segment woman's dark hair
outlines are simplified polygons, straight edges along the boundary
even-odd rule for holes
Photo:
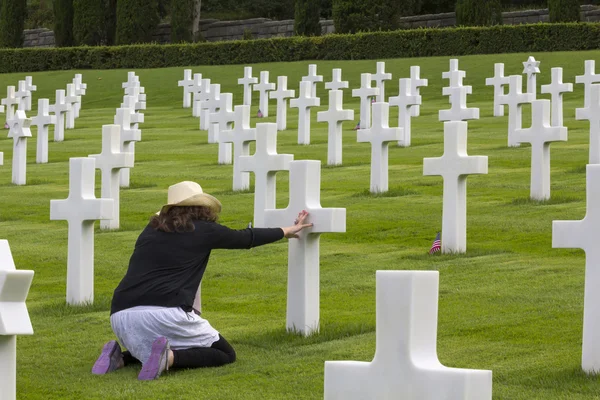
[[[153,216],[150,221],[151,226],[156,230],[167,232],[192,232],[195,228],[193,221],[198,220],[212,222],[216,222],[218,219],[218,214],[210,208],[201,206],[172,206],[165,211],[161,211],[160,214]]]

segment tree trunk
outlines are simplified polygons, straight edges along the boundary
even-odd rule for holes
[[[193,42],[197,42],[201,40],[200,26],[201,4],[201,0],[195,0],[194,5],[194,18],[193,23],[192,32]]]

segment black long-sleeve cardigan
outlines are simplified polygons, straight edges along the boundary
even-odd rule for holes
[[[194,221],[195,230],[191,232],[171,233],[155,230],[148,224],[136,242],[126,275],[114,291],[111,308],[111,315],[119,311],[137,306],[180,307],[191,310],[196,293],[206,268],[212,249],[240,249],[254,247],[274,242],[284,237],[283,230],[279,228],[250,228],[242,230],[233,230],[214,222]]]

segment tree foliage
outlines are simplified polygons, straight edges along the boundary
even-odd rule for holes
[[[24,24],[27,11],[25,0],[2,0],[0,4],[0,47],[5,48],[11,48],[22,47],[23,41],[23,36]]]
[[[580,22],[580,2],[577,0],[548,0],[549,16],[551,22]]]
[[[55,42],[57,47],[66,47],[73,46],[74,42],[73,33],[73,0],[54,0],[54,28]]]
[[[152,36],[159,22],[159,5],[157,0],[117,0],[117,9],[116,43],[121,45],[125,44],[142,43],[147,43],[152,41]]]
[[[171,43],[192,42],[193,40],[192,30],[194,21],[194,0],[172,0],[170,9],[171,15]]]
[[[333,0],[332,12],[336,33],[354,33],[363,31],[394,30],[400,28],[400,18],[404,16],[409,16],[418,14],[422,8],[423,0],[407,0],[401,1],[379,0]]]
[[[106,42],[106,23],[105,19],[106,13],[105,7],[106,3],[101,0],[73,0],[73,34],[74,40],[77,45],[99,45]]]
[[[320,10],[321,0],[295,0],[295,15],[294,32],[296,35],[309,36],[318,36],[321,34],[320,17]]]
[[[458,0],[456,4],[456,15],[457,25],[462,26],[486,26],[502,24],[502,5],[500,0]]]

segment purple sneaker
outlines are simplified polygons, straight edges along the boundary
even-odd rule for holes
[[[119,345],[115,340],[111,340],[105,344],[99,357],[96,361],[92,369],[92,373],[98,375],[102,375],[114,371],[122,366],[122,356],[121,349]]]
[[[158,378],[162,372],[168,369],[168,359],[169,341],[164,337],[159,337],[153,342],[150,356],[146,363],[143,364],[142,369],[138,376],[138,380],[152,380]]]

